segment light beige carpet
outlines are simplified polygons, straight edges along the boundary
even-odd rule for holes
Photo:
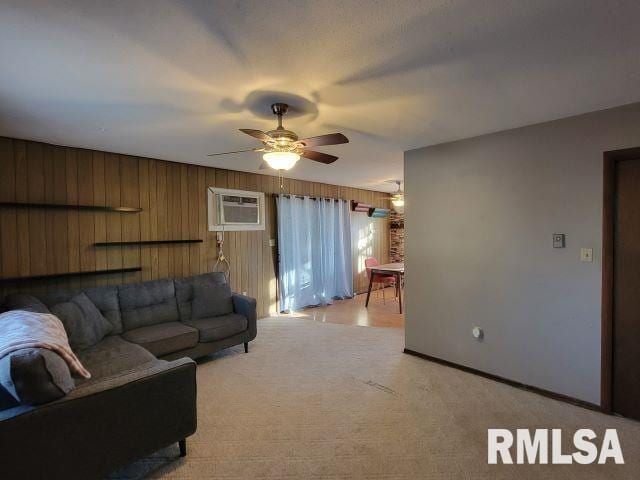
[[[174,446],[118,472],[114,478],[136,478],[146,475],[152,478],[199,479],[361,479],[514,479],[527,478],[572,479],[640,479],[640,422],[608,416],[536,395],[402,353],[404,342],[401,330],[326,324],[304,319],[275,318],[258,321],[258,338],[250,344],[250,353],[245,355],[240,346],[222,353],[198,366],[198,432],[188,439],[188,457],[179,460]],[[627,465],[487,466],[486,437],[488,428],[564,428],[567,443],[577,428],[591,428],[601,436],[605,428],[617,428]]]

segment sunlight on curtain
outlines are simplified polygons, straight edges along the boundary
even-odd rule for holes
[[[279,195],[277,200],[280,295],[280,311],[294,311],[305,306],[331,304],[334,298],[353,297],[353,283],[349,202],[344,200],[322,199],[315,200],[308,197],[300,197]]]
[[[365,261],[366,259],[374,256],[373,251],[374,227],[372,223],[363,226],[358,229],[357,252],[357,272],[360,273],[366,271]]]

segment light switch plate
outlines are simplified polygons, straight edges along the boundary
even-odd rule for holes
[[[554,233],[553,236],[553,248],[565,248],[565,234]]]
[[[581,248],[580,254],[580,258],[581,262],[585,262],[589,263],[593,262],[593,249],[591,248]]]

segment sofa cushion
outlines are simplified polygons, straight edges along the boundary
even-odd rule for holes
[[[92,374],[91,380],[78,380],[78,386],[93,383],[107,377],[136,370],[141,365],[157,359],[147,350],[140,346],[124,340],[121,336],[113,336],[105,337],[102,341],[78,354],[79,359]]]
[[[114,286],[104,286],[86,290],[84,291],[89,298],[96,306],[107,320],[111,323],[113,327],[112,334],[120,334],[123,330],[123,326],[120,311],[120,307],[118,297],[118,289]]]
[[[228,314],[233,313],[232,293],[228,284],[221,284],[213,285],[196,283],[193,288],[194,296],[192,303],[192,312],[191,319],[199,319]]]
[[[197,330],[179,322],[170,322],[148,326],[126,331],[123,335],[124,339],[139,345],[143,347],[157,357],[178,351],[191,348],[197,345],[199,336]]]
[[[173,279],[162,279],[147,282],[118,286],[118,293],[122,319],[125,331],[156,324],[178,321],[179,316],[175,294]]]
[[[15,293],[13,294],[9,294],[4,300],[4,305],[7,310],[26,310],[38,313],[51,313],[45,304],[43,303],[37,298],[31,295],[19,293]]]
[[[225,275],[221,272],[213,272],[196,276],[183,278],[178,278],[174,279],[176,294],[180,315],[180,319],[185,322],[194,318],[202,318],[231,313],[233,312],[233,305],[231,299],[231,292]],[[196,303],[196,309],[195,316],[192,312],[196,289],[206,292],[204,296],[200,295],[199,299]]]
[[[51,312],[61,320],[67,333],[69,340],[69,344],[74,351],[82,351],[96,344],[112,331],[113,327],[100,312],[85,293],[80,293],[72,298],[69,302],[65,302],[51,306]]]
[[[95,305],[102,314],[113,326],[112,334],[117,334],[121,333],[123,329],[118,298],[118,291],[116,286],[103,286],[85,290],[64,291],[40,292],[32,294],[40,300],[49,308],[56,304],[67,302],[80,293],[84,292]]]
[[[232,313],[230,314],[201,319],[193,319],[186,323],[199,331],[199,341],[204,343],[223,339],[242,332],[247,329],[248,322],[246,317],[239,314]]]
[[[13,352],[0,359],[0,390],[4,390],[4,394],[0,396],[4,398],[6,403],[0,405],[0,409],[9,408],[18,404],[35,405],[49,402],[62,397],[76,386],[66,362],[56,353],[50,350],[41,348],[24,348]],[[7,393],[15,400],[10,402]]]

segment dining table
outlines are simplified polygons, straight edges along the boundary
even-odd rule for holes
[[[399,313],[403,314],[402,297],[402,279],[404,275],[404,271],[405,267],[403,262],[383,264],[370,267],[369,282],[365,307],[368,308],[371,291],[375,276],[386,276],[393,275],[395,278],[395,283],[399,306]]]

